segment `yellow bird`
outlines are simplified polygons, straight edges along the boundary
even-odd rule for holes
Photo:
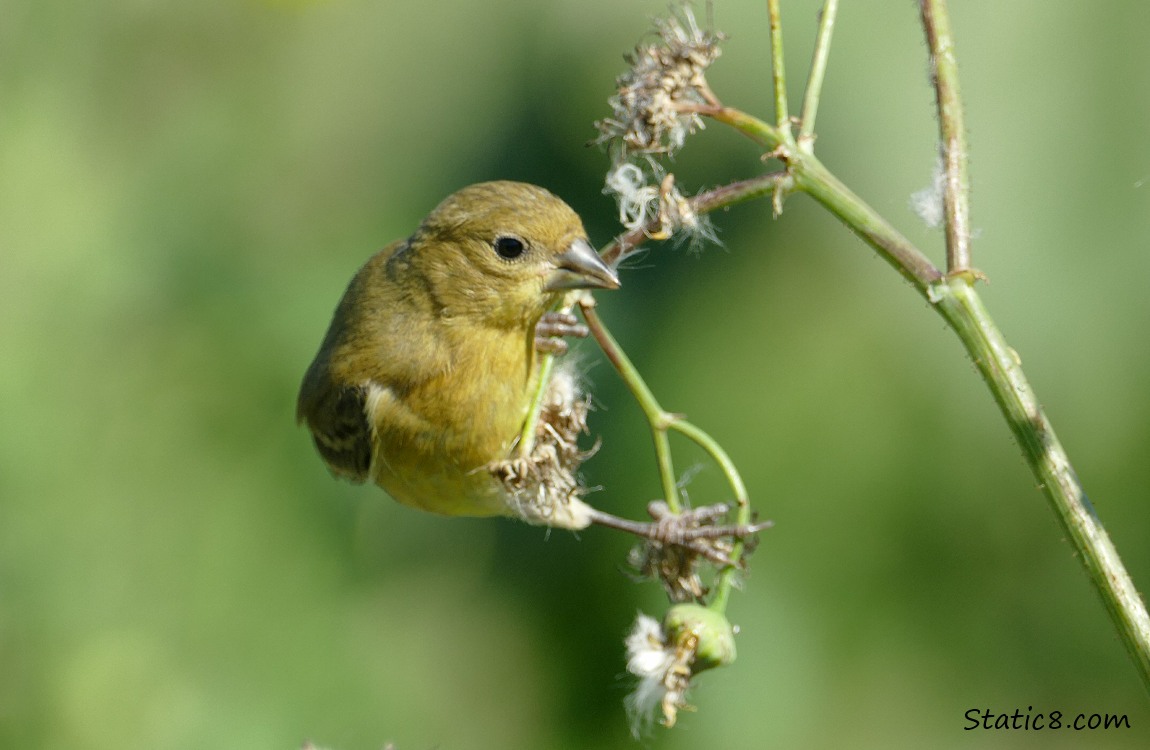
[[[567,204],[543,188],[521,183],[501,181],[475,184],[448,197],[430,213],[410,238],[395,242],[376,254],[356,273],[339,304],[318,352],[304,376],[297,404],[297,419],[309,428],[320,455],[335,474],[359,482],[371,479],[402,504],[449,516],[525,515],[488,468],[509,456],[524,423],[537,379],[537,349],[563,349],[560,335],[586,335],[571,317],[547,314],[565,290],[584,288],[617,289],[620,280],[594,251],[578,216]],[[580,529],[595,520],[586,505],[568,512],[525,520]]]

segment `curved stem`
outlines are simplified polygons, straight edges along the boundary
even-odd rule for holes
[[[677,419],[669,426],[693,441],[705,450],[722,470],[735,495],[736,509],[736,525],[745,526],[751,524],[751,510],[745,485],[735,465],[723,448],[707,433],[686,420]],[[738,568],[734,566],[726,566],[719,574],[714,597],[708,607],[720,613],[725,611],[730,592],[734,585],[734,578]],[[730,559],[737,560],[741,559],[745,546],[745,540],[737,536],[733,541]]]
[[[1063,526],[1148,689],[1150,685],[1150,616],[1102,525],[1091,506],[1063,448],[1022,371],[1020,361],[989,316],[971,283],[977,274],[970,269],[968,185],[965,141],[953,46],[945,0],[920,0],[923,20],[932,54],[932,68],[937,94],[946,184],[944,198],[947,223],[947,274],[837,178],[803,144],[792,137],[786,99],[779,0],[768,0],[777,126],[772,126],[742,111],[722,106],[710,95],[705,106],[692,104],[689,110],[727,124],[763,147],[766,157],[779,159],[786,167],[785,174],[766,176],[756,190],[769,182],[777,215],[783,194],[794,187],[803,190],[825,206],[902,274],[948,323],[971,356],[1020,445],[1025,458]],[[645,232],[628,234],[603,254],[616,261],[632,247],[644,241]],[[807,91],[811,124],[800,130],[800,137],[813,134],[813,122],[819,87]],[[651,423],[683,432],[693,429],[684,422]],[[721,207],[725,203],[720,199],[696,209],[701,213]],[[820,34],[829,40],[831,22],[824,18]],[[669,419],[650,395],[653,413]],[[650,393],[638,378],[636,395]]]
[[[592,334],[634,395],[648,420],[655,442],[659,471],[668,506],[674,514],[683,511],[671,459],[668,435],[669,429],[678,432],[702,447],[720,467],[733,491],[736,504],[736,524],[740,526],[750,525],[751,511],[746,487],[735,465],[723,448],[710,435],[681,416],[667,412],[659,404],[641,376],[599,318],[590,295],[583,295],[580,303],[584,317]],[[737,570],[736,566],[728,565],[720,571],[714,597],[709,606],[713,611],[724,612]],[[735,537],[729,558],[736,561],[741,558],[745,546],[744,539]]]
[[[593,298],[586,293],[580,297],[581,311],[591,333],[636,399],[650,426],[656,454],[658,469],[666,503],[672,512],[679,513],[683,509],[676,480],[667,432],[668,427],[675,421],[676,417],[662,409],[654,395],[630,360],[602,322],[595,309]]]

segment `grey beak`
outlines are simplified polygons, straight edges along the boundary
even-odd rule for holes
[[[604,262],[585,239],[578,238],[561,254],[553,258],[556,268],[548,275],[544,289],[548,291],[556,291],[591,288],[616,289],[620,286],[619,278]]]

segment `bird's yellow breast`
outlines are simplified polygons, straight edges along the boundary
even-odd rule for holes
[[[373,480],[398,501],[420,509],[450,515],[501,515],[509,512],[504,491],[487,470],[488,464],[507,457],[521,428],[528,407],[533,363],[531,340],[521,332],[466,326],[453,331],[449,325],[444,332],[447,359],[444,369],[402,391],[395,386],[370,384],[365,409],[375,435],[371,472]]]

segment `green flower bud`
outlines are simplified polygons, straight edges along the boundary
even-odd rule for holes
[[[696,674],[707,669],[732,663],[736,657],[733,627],[723,614],[694,603],[684,603],[673,606],[667,613],[662,625],[670,643],[675,643],[678,650],[689,650],[695,654],[690,670]]]

